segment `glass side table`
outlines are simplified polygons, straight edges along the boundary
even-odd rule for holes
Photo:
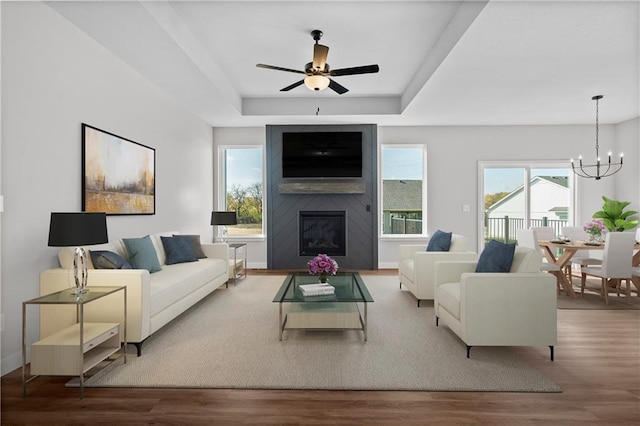
[[[120,350],[126,364],[127,287],[123,286],[90,286],[87,293],[76,295],[67,289],[39,297],[23,302],[22,307],[22,384],[23,398],[25,398],[27,383],[41,375],[79,376],[80,386],[80,400],[84,396],[84,373]],[[63,329],[51,335],[34,342],[31,346],[31,358],[30,373],[31,377],[27,378],[26,363],[27,342],[26,333],[26,306],[31,305],[76,305],[76,324]],[[84,308],[87,304],[119,291],[123,292],[124,317],[122,330],[123,334],[123,344],[120,343],[120,323],[97,323],[84,321]]]
[[[229,248],[233,250],[233,260],[229,259],[229,274],[230,278],[235,282],[238,278],[246,276],[247,250],[246,243],[228,243]],[[238,252],[240,248],[244,255],[243,258],[238,259]]]

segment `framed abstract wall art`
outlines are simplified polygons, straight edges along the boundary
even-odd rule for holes
[[[104,212],[108,215],[150,215],[155,214],[155,149],[105,131],[86,124],[82,122],[82,211],[91,212]]]

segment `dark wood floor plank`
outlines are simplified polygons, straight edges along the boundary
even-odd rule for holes
[[[22,400],[20,369],[1,377],[1,425],[115,425],[126,425],[295,424],[387,424],[392,425],[457,424],[528,425],[640,424],[640,312],[631,310],[558,310],[558,342],[555,362],[549,362],[547,348],[512,348],[514,352],[564,389],[562,393],[432,392],[268,390],[179,389],[122,389],[118,388],[86,389],[84,400],[78,400],[78,390],[64,387],[67,377],[40,377],[29,384],[27,398]],[[395,275],[395,270],[364,273]]]

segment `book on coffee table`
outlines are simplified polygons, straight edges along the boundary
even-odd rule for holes
[[[298,285],[304,297],[305,296],[331,295],[335,293],[335,288],[329,284],[323,283],[316,284],[312,284]]]

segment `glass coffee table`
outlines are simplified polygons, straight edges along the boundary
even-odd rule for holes
[[[339,272],[334,276],[329,276],[329,284],[335,287],[335,294],[318,296],[303,296],[298,285],[318,283],[318,277],[310,275],[305,272],[296,272],[288,275],[272,301],[279,304],[279,338],[281,342],[284,330],[302,329],[317,330],[350,330],[354,329],[363,331],[365,341],[367,341],[367,305],[374,301],[358,272]],[[283,304],[289,305],[287,312],[283,313]],[[362,304],[362,312],[358,306]]]

